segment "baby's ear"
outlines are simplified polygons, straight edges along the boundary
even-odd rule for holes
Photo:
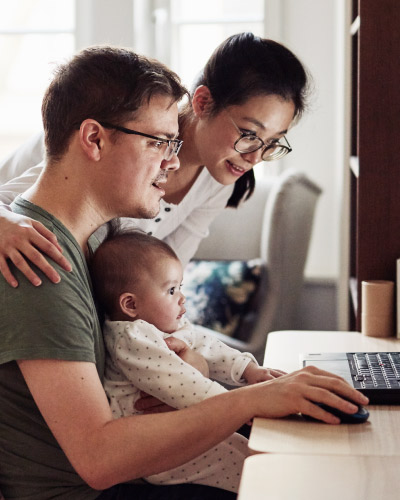
[[[136,304],[136,299],[135,295],[129,292],[122,293],[119,299],[119,304],[122,312],[132,318],[136,318],[138,313],[137,311]]]

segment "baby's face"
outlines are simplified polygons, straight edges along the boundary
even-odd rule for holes
[[[156,258],[151,270],[147,274],[140,287],[136,292],[136,305],[137,319],[141,319],[155,326],[160,330],[166,333],[173,333],[178,327],[179,321],[185,312],[184,304],[185,298],[180,290],[182,282],[183,272],[181,262],[169,256],[162,255]]]

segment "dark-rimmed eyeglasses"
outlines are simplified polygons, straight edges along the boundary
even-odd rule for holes
[[[160,151],[165,147],[163,154],[163,159],[170,162],[174,155],[178,155],[179,152],[183,143],[183,140],[173,139],[166,139],[151,135],[140,132],[117,125],[111,124],[107,122],[99,122],[103,127],[116,130],[122,132],[126,134],[131,134],[145,137],[153,139],[157,142],[155,145]]]
[[[242,154],[254,152],[262,148],[261,159],[264,161],[272,161],[280,159],[292,151],[292,149],[285,136],[278,140],[273,140],[269,143],[266,143],[254,133],[249,131],[241,131],[229,114],[228,116],[240,135],[240,137],[235,141],[234,146],[235,151]],[[279,142],[283,139],[286,143],[286,145]]]

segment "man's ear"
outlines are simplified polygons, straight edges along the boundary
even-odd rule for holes
[[[133,294],[129,292],[124,292],[119,298],[119,303],[121,311],[133,319],[137,317],[138,314],[137,309],[136,300],[136,296]]]
[[[197,87],[193,95],[192,100],[192,107],[194,112],[196,116],[201,117],[209,113],[210,108],[213,104],[213,100],[209,89],[206,85],[202,85]]]
[[[79,134],[80,144],[83,151],[92,161],[99,161],[101,158],[101,154],[104,146],[105,138],[105,132],[103,127],[96,121],[92,119],[87,119],[82,122],[80,127]]]

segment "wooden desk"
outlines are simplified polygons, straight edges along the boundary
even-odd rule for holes
[[[255,453],[266,453],[366,456],[400,456],[400,406],[385,406],[369,405],[370,417],[366,423],[358,425],[342,424],[335,426],[317,422],[307,422],[300,416],[293,416],[282,419],[255,419],[252,428],[248,447]],[[269,367],[280,368],[289,372],[298,369],[300,364],[299,357],[301,353],[312,352],[383,351],[400,351],[400,341],[395,339],[382,339],[366,337],[356,332],[281,331],[269,334],[264,365]]]
[[[245,460],[239,491],[238,500],[340,500],[397,500],[399,496],[399,479],[400,457],[350,457],[299,455],[259,454]]]

